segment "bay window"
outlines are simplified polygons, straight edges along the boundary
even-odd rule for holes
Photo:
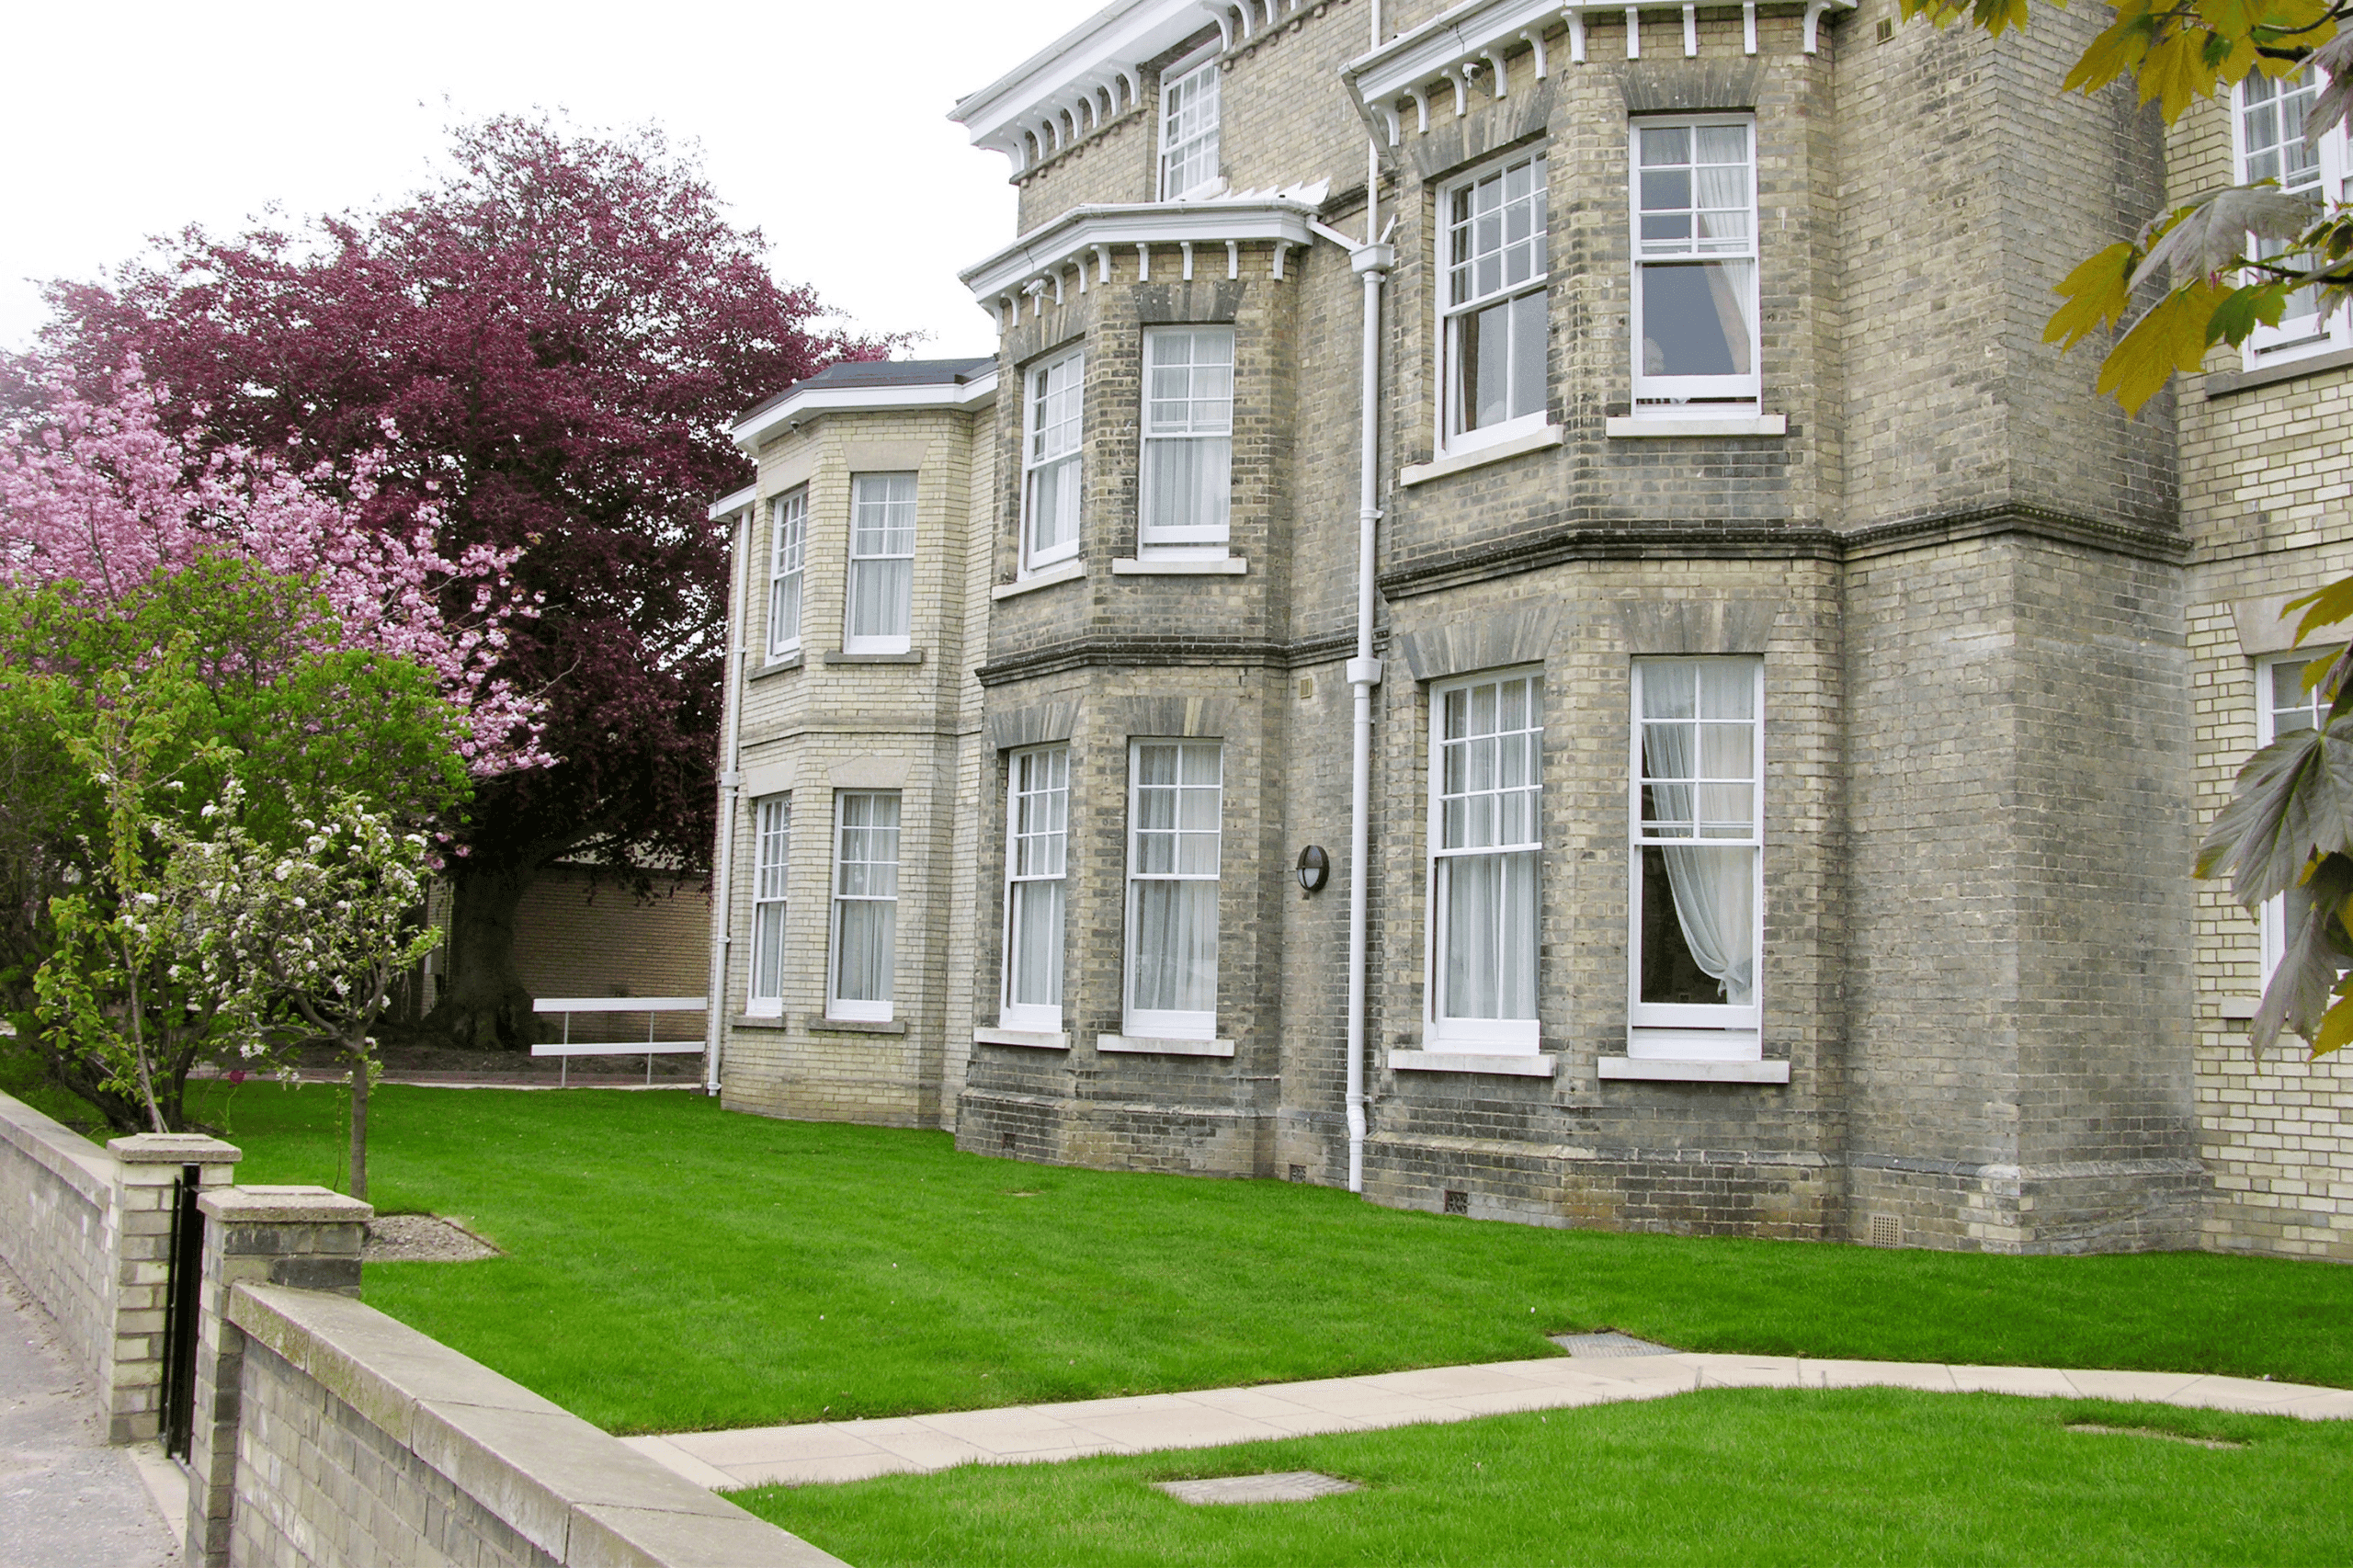
[[[1082,470],[1081,458],[1084,354],[1073,351],[1033,368],[1026,378],[1023,507],[1020,570],[1024,574],[1074,556],[1078,550]]]
[[[1534,674],[1482,676],[1433,689],[1431,722],[1431,1049],[1534,1051],[1538,1046],[1537,984],[1540,921],[1541,677]]]
[[[1637,660],[1632,676],[1634,710],[1631,803],[1630,1056],[1677,1060],[1756,1060],[1761,1056],[1758,994],[1761,964],[1762,661],[1753,657]]]
[[[913,473],[865,473],[854,475],[844,651],[849,653],[906,653],[911,648],[912,589],[915,531],[916,476]]]
[[[2234,88],[2233,122],[2237,184],[2276,179],[2282,191],[2328,201],[2341,199],[2347,176],[2347,147],[2345,127],[2335,127],[2316,143],[2306,141],[2302,128],[2323,85],[2323,75],[2309,62],[2293,75],[2275,80],[2256,72]],[[2353,345],[2353,326],[2344,307],[2325,313],[2319,309],[2318,290],[2302,290],[2290,297],[2277,326],[2258,325],[2245,341],[2245,358],[2249,369]],[[2282,253],[2284,241],[2253,239],[2254,255],[2267,258]]]
[[[1545,156],[1540,153],[1504,163],[1443,191],[1440,204],[1442,400],[1441,439],[1447,450],[1468,451],[1543,426],[1548,382],[1548,305],[1549,252]]]
[[[1159,199],[1164,201],[1212,193],[1220,183],[1220,75],[1215,60],[1191,67],[1180,65],[1165,75],[1160,117]]]
[[[828,1017],[846,1019],[891,1020],[892,1012],[899,860],[900,795],[896,792],[845,791],[837,793]]]
[[[999,1022],[1003,1028],[1052,1031],[1062,1028],[1069,766],[1068,745],[1051,745],[1012,753],[1008,768],[1007,884],[1005,926],[1005,979]]]
[[[755,801],[752,960],[745,1011],[752,1016],[778,1016],[781,1011],[790,820],[790,795],[774,795]]]
[[[1759,400],[1758,277],[1753,121],[1743,118],[1643,119],[1633,124],[1633,401],[1637,416],[1719,417],[1750,413]]]
[[[1229,537],[1234,343],[1233,329],[1222,326],[1150,328],[1144,336],[1144,386],[1139,545],[1140,552],[1222,554]]]
[[[1215,1038],[1222,796],[1222,744],[1219,741],[1136,741],[1131,744],[1124,1032],[1131,1036],[1204,1040]]]
[[[805,486],[776,499],[771,504],[772,544],[767,657],[773,663],[799,652],[807,530],[807,491]]]

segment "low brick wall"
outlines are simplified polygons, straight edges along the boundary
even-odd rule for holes
[[[110,1442],[153,1438],[158,1430],[173,1196],[186,1168],[197,1166],[205,1184],[227,1183],[241,1152],[219,1140],[195,1135],[144,1135],[113,1140],[103,1149],[29,1106],[0,1094],[0,1256],[51,1318],[58,1336],[97,1391]]]
[[[455,1562],[497,1567],[580,1564],[636,1568],[841,1568],[837,1560],[695,1485],[558,1406],[358,1301],[360,1242],[369,1207],[319,1188],[228,1187],[203,1197],[207,1225],[188,1540],[190,1566]]]

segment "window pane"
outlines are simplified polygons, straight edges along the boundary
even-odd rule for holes
[[[895,903],[888,900],[845,900],[838,903],[839,919],[836,996],[845,1001],[885,1002],[892,999],[894,964]]]
[[[754,959],[749,995],[761,1001],[780,999],[784,926],[782,903],[764,903],[755,906]]]
[[[1062,1001],[1064,882],[1058,880],[1016,883],[1011,890],[1012,903],[1008,934],[1009,961],[1008,1000],[1021,1006],[1059,1006]]]
[[[904,637],[911,634],[912,562],[911,561],[853,561],[851,565],[849,636],[856,638]]]
[[[1133,884],[1130,1003],[1138,1010],[1212,1013],[1215,1009],[1217,940],[1217,882],[1203,881],[1140,881]]]
[[[1754,262],[1741,261],[1644,266],[1642,270],[1643,370],[1647,376],[1705,376],[1746,375],[1752,370],[1750,312],[1753,308]]]
[[[1751,847],[1653,846],[1642,848],[1643,904],[1640,1000],[1654,1004],[1749,1006],[1753,1002],[1756,940],[1754,886],[1756,850]]]
[[[1442,1017],[1465,1019],[1534,1019],[1537,946],[1536,855],[1521,853],[1454,858],[1440,862],[1441,892],[1447,936]]]

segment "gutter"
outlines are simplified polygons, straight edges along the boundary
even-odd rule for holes
[[[728,662],[722,765],[719,781],[719,820],[714,869],[714,917],[706,1006],[706,1096],[720,1096],[722,1039],[731,944],[732,880],[736,808],[740,789],[740,733],[747,654],[744,630],[748,612],[749,555],[757,485],[730,494],[710,507],[712,520],[733,513],[734,517],[729,626],[733,643]]]

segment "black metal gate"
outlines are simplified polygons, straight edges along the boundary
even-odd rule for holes
[[[203,1215],[198,1206],[202,1167],[187,1165],[174,1189],[163,1353],[161,1429],[165,1451],[185,1460],[190,1454],[194,1411],[196,1346],[203,1235]]]

